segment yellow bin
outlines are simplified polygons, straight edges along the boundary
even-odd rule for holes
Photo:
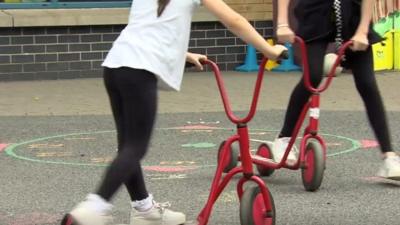
[[[398,30],[394,32],[394,69],[399,70],[400,70],[400,30]]]
[[[394,44],[393,42],[394,36],[392,31],[388,32],[383,36],[387,39],[379,43],[372,45],[373,54],[374,66],[374,70],[377,71],[385,70],[389,70],[393,69],[394,61]]]

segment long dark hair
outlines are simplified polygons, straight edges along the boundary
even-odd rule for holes
[[[158,8],[157,13],[158,17],[160,17],[166,7],[170,1],[171,0],[158,0]]]

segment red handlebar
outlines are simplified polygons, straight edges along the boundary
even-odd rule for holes
[[[220,71],[218,67],[214,62],[210,60],[206,60],[201,63],[209,65],[214,72],[217,82],[218,86],[224,106],[225,111],[228,117],[233,123],[238,124],[245,124],[251,120],[255,114],[258,100],[263,79],[264,76],[265,66],[268,61],[267,57],[263,59],[259,67],[258,74],[253,94],[253,97],[248,115],[243,118],[238,118],[233,112],[230,105],[229,98],[227,94],[222,76]],[[304,79],[304,83],[306,87],[310,92],[317,93],[325,91],[328,87],[331,82],[337,66],[340,64],[340,61],[346,50],[352,43],[352,41],[348,41],[342,45],[338,52],[338,56],[331,70],[325,83],[321,85],[317,88],[312,87],[310,80],[309,67],[308,62],[305,42],[299,37],[295,37],[295,42],[299,42],[301,51]]]
[[[295,42],[299,43],[300,49],[303,68],[304,84],[307,89],[311,92],[315,93],[319,93],[324,91],[327,89],[331,82],[334,76],[337,67],[340,63],[341,59],[345,53],[346,49],[351,45],[354,43],[352,41],[348,41],[343,44],[339,49],[337,54],[337,58],[330,71],[325,82],[317,87],[316,88],[312,86],[310,79],[309,65],[308,62],[306,45],[303,39],[299,37],[295,37]]]
[[[251,120],[254,117],[256,110],[258,99],[262,83],[265,68],[265,64],[269,59],[264,58],[259,68],[258,75],[255,86],[252,100],[250,109],[248,114],[246,117],[242,118],[237,117],[233,112],[230,105],[229,98],[227,94],[222,76],[217,64],[210,60],[206,60],[202,63],[209,65],[214,72],[217,82],[218,86],[224,106],[227,117],[235,124],[245,124]]]

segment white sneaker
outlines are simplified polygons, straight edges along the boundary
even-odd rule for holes
[[[384,159],[384,160],[383,164],[379,170],[377,175],[380,177],[388,179],[400,180],[400,157],[396,155],[397,156],[390,156]]]
[[[273,143],[272,150],[271,148],[274,161],[278,163],[281,162],[282,159],[285,153],[285,151],[288,145],[291,138],[289,137],[283,137],[279,138],[276,138]],[[297,161],[298,157],[298,150],[294,144],[292,147],[292,148],[289,153],[286,162],[288,164],[293,164]]]
[[[130,221],[130,225],[178,225],[186,223],[186,218],[185,214],[166,209],[170,207],[170,203],[156,203],[155,201],[153,206],[150,210],[143,212],[138,211],[134,208],[132,208]]]
[[[77,205],[70,213],[65,216],[61,223],[61,225],[112,225],[113,223],[112,215],[111,214],[111,210],[107,210],[106,212],[101,213],[92,208],[92,203],[88,201],[84,201]]]

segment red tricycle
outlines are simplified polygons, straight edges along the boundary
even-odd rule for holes
[[[250,151],[250,145],[249,130],[247,124],[254,117],[261,87],[266,63],[269,59],[263,59],[260,65],[250,108],[249,112],[245,118],[237,118],[232,111],[221,74],[217,65],[213,62],[208,60],[203,63],[211,67],[215,75],[224,106],[225,111],[230,121],[237,125],[237,133],[221,143],[218,153],[218,163],[215,175],[212,183],[208,200],[197,219],[199,225],[206,225],[211,214],[212,208],[217,199],[233,176],[241,172],[243,176],[239,181],[237,185],[237,191],[240,202],[240,221],[242,225],[271,225],[275,224],[275,208],[273,198],[263,179],[253,173],[253,163],[256,164],[258,172],[262,176],[268,176],[272,174],[275,169],[286,168],[293,170],[301,169],[303,182],[304,186],[307,191],[316,191],[320,186],[325,168],[326,154],[326,146],[322,137],[318,135],[320,93],[327,89],[332,80],[337,66],[338,66],[345,51],[352,43],[351,41],[344,43],[338,51],[338,56],[326,79],[326,81],[317,88],[311,87],[305,41],[296,36],[295,40],[300,46],[302,57],[303,72],[305,85],[312,94],[309,102],[305,105],[297,122],[288,146],[284,155],[280,162],[274,162],[272,159],[271,146],[267,143],[263,143],[258,146],[257,154],[253,155]],[[301,140],[299,152],[299,157],[296,163],[289,165],[286,162],[287,157],[295,142],[300,129],[308,111],[309,111],[309,123],[304,130],[303,138]],[[250,180],[258,184],[254,186],[248,186],[244,191],[244,184]],[[239,160],[241,162],[240,166],[236,166]],[[228,173],[222,178],[223,172]]]

